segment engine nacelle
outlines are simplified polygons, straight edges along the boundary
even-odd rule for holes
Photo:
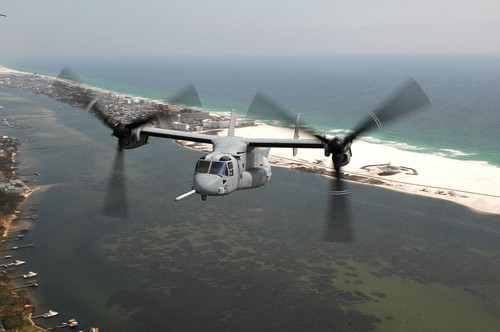
[[[254,168],[247,171],[245,171],[240,174],[240,178],[238,186],[238,189],[245,189],[256,188],[265,185],[268,181],[270,177],[266,170],[262,168]]]
[[[334,155],[332,153],[332,160],[335,167],[342,167],[348,164],[349,164],[350,160],[352,156],[351,148],[350,147],[342,153]]]
[[[124,149],[134,149],[142,146],[147,144],[148,142],[149,136],[141,135],[138,140],[133,139],[135,138],[119,138],[118,141],[120,147]]]
[[[338,137],[334,137],[325,147],[325,155],[328,156],[331,154],[333,163],[336,168],[344,166],[349,163],[352,156],[351,147],[352,141],[346,143],[344,138]]]

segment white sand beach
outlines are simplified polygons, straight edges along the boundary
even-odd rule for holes
[[[0,74],[23,74],[21,75],[30,74],[28,73],[22,72],[12,69],[6,67],[0,66]]]
[[[389,188],[409,193],[450,200],[467,206],[480,212],[500,214],[500,168],[475,162],[450,159],[435,155],[400,150],[390,146],[365,142],[361,139],[357,139],[352,145],[353,156],[349,165],[343,168],[346,173],[369,177],[384,181]],[[270,154],[270,160],[275,166],[288,167],[293,167],[300,163],[312,167],[332,167],[331,157],[325,157],[323,149],[299,149],[296,158],[292,154],[292,149],[280,148],[272,148]],[[276,127],[265,124],[259,124],[258,126],[241,128],[236,129],[236,135],[240,137],[281,138],[293,138],[293,129]],[[383,166],[379,167],[361,168],[368,165],[386,165],[389,163],[391,167]],[[308,134],[304,132],[300,134],[300,138],[307,138]],[[383,171],[392,175],[377,175]],[[218,135],[226,135],[226,131],[221,131]],[[411,169],[415,170],[416,174]]]

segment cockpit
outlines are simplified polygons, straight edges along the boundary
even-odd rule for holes
[[[232,161],[212,161],[201,159],[197,161],[195,172],[198,173],[211,174],[223,176],[233,176],[233,165]]]

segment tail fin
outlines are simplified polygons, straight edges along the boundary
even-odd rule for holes
[[[300,113],[297,113],[296,115],[295,128],[294,135],[294,139],[298,139],[299,137],[299,127],[300,117]],[[298,149],[297,148],[293,148],[293,156],[296,156],[297,154]]]
[[[234,137],[235,135],[236,119],[235,112],[233,109],[231,112],[230,122],[229,124],[228,135],[226,136],[230,137]]]

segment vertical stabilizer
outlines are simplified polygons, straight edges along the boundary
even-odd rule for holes
[[[297,113],[296,115],[295,128],[294,135],[294,139],[298,139],[299,137],[299,127],[300,117],[300,113]],[[297,148],[293,148],[293,156],[296,156],[297,154]]]
[[[233,109],[231,112],[230,122],[229,124],[228,135],[226,136],[230,137],[234,137],[235,136],[236,118],[235,112]]]

